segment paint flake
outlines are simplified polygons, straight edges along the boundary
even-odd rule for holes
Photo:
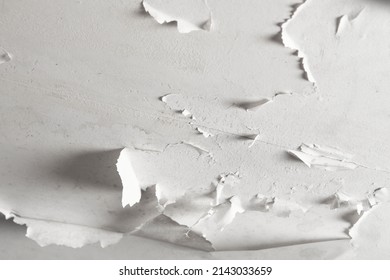
[[[12,60],[12,55],[3,49],[1,50],[0,48],[0,64],[6,63]]]
[[[165,190],[160,184],[156,184],[156,196],[158,200],[159,205],[160,205],[162,210],[166,208],[166,206],[167,206],[176,202],[176,199],[169,195]]]
[[[146,12],[147,12],[160,24],[172,22],[177,22],[177,28],[180,33],[188,33],[192,31],[203,30],[210,31],[212,23],[211,12],[206,1],[202,0],[143,0],[142,4]]]
[[[261,99],[256,101],[250,101],[246,102],[236,103],[236,106],[245,110],[248,112],[252,112],[256,111],[260,107],[268,103],[272,102],[272,99],[266,98]]]
[[[141,189],[137,178],[132,166],[131,157],[131,150],[128,148],[124,148],[120,153],[117,163],[117,170],[121,178],[122,182],[123,189],[122,196],[122,206],[124,207],[128,205],[131,207],[135,204],[139,202],[141,198]]]
[[[330,147],[324,146],[320,146],[316,144],[303,144],[296,150],[289,150],[288,153],[304,162],[308,167],[314,167],[330,171],[343,170],[349,170],[357,168],[358,166],[357,164],[351,161],[352,155],[347,154],[342,152],[337,149]]]
[[[342,192],[337,192],[334,196],[331,202],[331,209],[348,208],[352,208],[356,210],[359,215],[370,210],[373,207],[381,203],[390,201],[390,193],[388,188],[379,188],[368,194],[363,198],[359,199],[348,195]]]
[[[336,36],[339,37],[345,30],[345,29],[349,28],[358,17],[364,9],[363,9],[356,12],[351,12],[350,14],[346,14],[337,18],[336,21]]]
[[[194,120],[196,120],[196,119],[192,113],[188,110],[187,109],[183,109],[181,112],[181,114],[188,118],[190,118]]]
[[[203,129],[198,127],[198,128],[195,129],[200,133],[198,134],[201,134],[206,138],[214,136],[213,134]]]

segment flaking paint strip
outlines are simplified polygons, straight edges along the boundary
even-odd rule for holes
[[[8,210],[0,209],[0,212],[5,215],[7,219],[13,218],[14,223],[21,225],[26,225],[27,228],[26,237],[33,240],[42,247],[54,244],[55,245],[61,245],[73,248],[80,248],[89,244],[100,243],[102,248],[112,245],[120,241],[124,235],[123,233],[85,226],[48,220],[24,217]]]
[[[284,46],[293,50],[297,51],[297,55],[300,59],[300,62],[304,71],[305,71],[305,76],[309,82],[310,81],[316,88],[316,81],[314,77],[311,72],[306,55],[295,42],[292,36],[288,34],[287,28],[292,21],[298,16],[300,12],[304,7],[306,5],[311,1],[309,0],[303,0],[300,5],[297,6],[295,10],[291,13],[291,17],[287,20],[281,25],[281,38]]]

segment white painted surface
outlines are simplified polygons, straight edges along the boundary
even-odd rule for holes
[[[115,166],[121,148],[131,148],[134,172],[142,189],[157,184],[170,201],[178,201],[165,207],[172,217],[181,216],[182,221],[196,221],[209,211],[215,181],[222,174],[239,172],[240,180],[228,191],[242,202],[260,195],[290,202],[283,211],[248,211],[237,215],[222,231],[211,230],[203,232],[216,250],[237,250],[260,249],[322,241],[349,242],[348,230],[358,219],[356,208],[331,209],[330,199],[340,190],[353,197],[362,197],[381,187],[389,187],[390,174],[390,133],[389,92],[390,5],[387,1],[349,0],[309,0],[304,2],[291,19],[294,5],[303,2],[288,0],[206,1],[212,16],[212,29],[180,34],[175,24],[160,24],[143,9],[140,1],[20,1],[5,0],[0,7],[0,84],[0,209],[6,209],[22,217],[127,233],[160,214],[155,195],[151,190],[133,207],[122,208],[122,185]],[[355,247],[343,246],[340,253],[326,252],[317,256],[331,258],[341,255],[351,258],[387,258],[390,247],[387,232],[390,227],[390,215],[386,209],[388,202],[368,210],[378,212],[379,220],[370,212],[359,224]],[[211,254],[202,252],[191,254],[181,247],[131,236],[120,243],[104,249],[92,249],[103,258],[202,258]],[[330,171],[310,167],[288,155],[287,151],[298,148],[303,142],[332,147],[354,155],[355,169]],[[23,249],[18,235],[4,236],[1,258],[32,258],[30,249]],[[85,258],[85,251],[51,247],[40,249],[31,245],[35,253],[44,258]],[[304,56],[312,79],[307,80],[300,59],[281,40],[280,25],[286,21],[283,31]],[[252,257],[253,252],[234,255],[219,253],[212,255],[219,258]],[[245,107],[260,100],[273,100],[251,111]],[[364,225],[366,219],[378,232],[374,239]],[[273,258],[268,250],[256,252],[255,258]],[[247,135],[260,135],[252,145]],[[209,197],[195,205],[200,197],[208,193]],[[286,253],[285,258],[296,258],[296,253]],[[8,231],[18,230],[6,222]],[[141,248],[150,248],[146,256]],[[130,248],[123,255],[122,246]],[[19,254],[11,253],[16,245]],[[170,246],[164,255],[160,250]],[[300,258],[316,258],[316,254]],[[323,250],[333,247],[319,245]]]

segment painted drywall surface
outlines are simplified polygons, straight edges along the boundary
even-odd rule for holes
[[[282,215],[273,212],[253,211],[237,214],[234,220],[221,231],[205,232],[207,238],[220,250],[260,249],[291,244],[349,238],[347,231],[357,219],[354,209],[347,208],[332,210],[326,201],[341,189],[352,196],[362,196],[389,183],[389,161],[386,156],[390,148],[386,141],[389,132],[387,108],[387,65],[388,27],[386,13],[390,7],[385,3],[366,1],[305,1],[292,19],[293,5],[300,1],[206,1],[213,17],[211,29],[181,34],[174,25],[161,25],[145,12],[139,1],[108,3],[104,1],[84,1],[63,3],[59,1],[16,2],[5,1],[1,13],[0,35],[2,48],[12,54],[12,59],[0,65],[2,85],[1,90],[1,206],[23,216],[85,226],[117,232],[128,232],[157,215],[152,194],[149,207],[121,208],[122,185],[114,167],[121,147],[133,148],[132,165],[143,188],[157,183],[164,192],[178,200],[185,192],[190,198],[213,190],[213,183],[220,174],[239,172],[240,178],[230,192],[245,201],[259,194],[298,204],[308,211],[298,210]],[[288,156],[286,151],[297,149],[303,142],[334,147],[353,156],[359,168],[332,172],[310,168]],[[299,58],[281,42],[280,25],[287,20],[284,30],[305,55],[315,86],[305,79]],[[268,98],[273,101],[247,111],[242,104],[255,103]],[[203,204],[194,217],[190,207],[188,214],[194,220],[209,210],[209,205]],[[176,214],[172,204],[165,209],[173,218]],[[260,135],[254,144],[248,135]],[[340,20],[344,15],[351,15],[352,21]],[[194,118],[181,114],[186,109]],[[199,129],[213,135],[206,138]],[[381,253],[369,253],[372,259]],[[358,253],[364,259],[364,250]]]

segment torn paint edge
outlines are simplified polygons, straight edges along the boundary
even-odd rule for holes
[[[281,39],[284,46],[288,48],[297,52],[297,55],[300,60],[301,67],[305,73],[305,77],[308,81],[312,83],[315,88],[317,88],[316,80],[312,74],[308,64],[308,60],[306,55],[294,41],[291,36],[290,36],[286,30],[287,26],[296,18],[304,7],[309,1],[310,0],[304,0],[294,8],[296,9],[292,11],[290,17],[286,20],[284,22],[280,27],[281,31]]]
[[[123,188],[122,193],[122,207],[126,207],[128,204],[131,208],[135,204],[139,202],[141,198],[141,188],[133,168],[131,160],[131,154],[130,156],[131,150],[128,148],[123,148],[121,151],[116,164],[117,171],[121,179]]]
[[[185,21],[181,19],[176,19],[171,16],[161,12],[156,9],[145,0],[143,0],[142,3],[144,10],[148,13],[160,24],[168,23],[172,22],[176,22],[178,31],[180,33],[189,33],[193,31],[197,31],[202,30],[207,31],[211,31],[212,25],[213,25],[212,20],[212,15],[211,10],[206,0],[203,1],[206,7],[208,8],[209,12],[209,16],[208,20],[203,23],[199,26],[187,21]]]
[[[26,226],[26,232],[25,236],[30,239],[36,242],[39,246],[44,247],[51,245],[66,246],[72,248],[79,248],[83,247],[87,245],[99,243],[102,248],[118,243],[123,237],[124,233],[107,230],[88,226],[69,223],[65,223],[56,221],[41,219],[24,217],[17,214],[10,210],[0,209],[0,213],[4,215],[6,220],[12,219],[15,224],[22,225]],[[40,228],[37,226],[29,225],[29,221],[33,222],[52,224],[56,224],[86,230],[90,232],[94,232],[98,235],[102,235],[101,238],[95,238],[88,241],[88,234],[86,234],[84,242],[77,245],[74,243],[70,243],[59,240],[54,242],[54,238],[49,238],[50,234],[50,229],[48,232],[40,233],[41,232],[35,228]],[[53,239],[51,242],[47,240]],[[111,236],[111,239],[106,237]]]

